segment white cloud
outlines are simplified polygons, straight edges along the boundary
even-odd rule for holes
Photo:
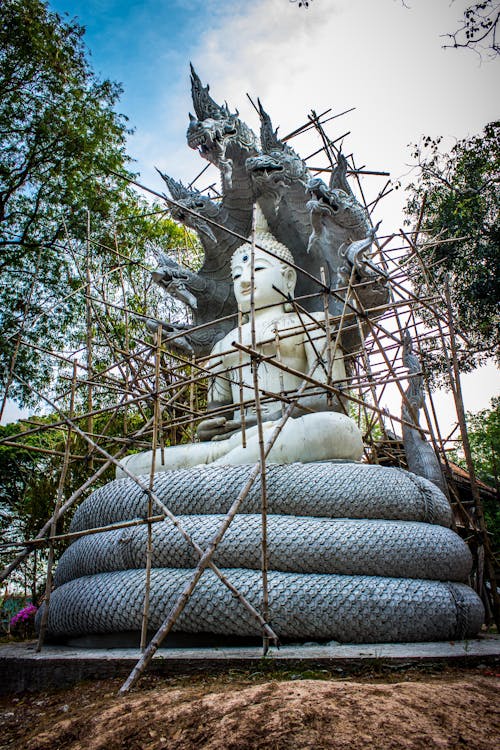
[[[290,131],[304,121],[311,107],[319,111],[332,107],[336,113],[355,106],[356,112],[338,120],[330,128],[331,135],[338,135],[350,128],[352,132],[346,147],[354,152],[358,160],[371,168],[391,171],[396,178],[406,173],[409,158],[407,144],[425,133],[461,136],[480,131],[485,123],[497,116],[494,92],[499,70],[498,63],[478,64],[478,58],[470,51],[442,50],[439,34],[453,29],[460,12],[460,3],[451,6],[444,0],[420,0],[409,10],[390,0],[375,3],[370,0],[318,0],[305,12],[280,0],[262,0],[242,5],[205,32],[196,50],[195,62],[202,79],[210,81],[214,98],[226,101],[256,126],[257,118],[244,94],[259,96],[282,132]],[[308,152],[308,145],[302,139],[295,144],[302,153]]]

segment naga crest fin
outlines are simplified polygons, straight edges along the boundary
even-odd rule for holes
[[[273,150],[284,150],[284,143],[277,137],[278,129],[277,127],[274,131],[270,117],[265,111],[262,106],[260,99],[258,99],[259,113],[261,121],[261,141],[263,149],[267,154]]]
[[[198,120],[202,121],[208,118],[219,120],[227,116],[226,109],[215,102],[209,94],[209,85],[203,87],[201,80],[197,74],[192,64],[190,62],[191,78],[191,87],[193,106]]]
[[[336,167],[331,174],[329,185],[331,190],[340,189],[352,196],[353,194],[346,177],[347,169],[347,161],[344,155],[339,151]]]
[[[160,175],[166,184],[166,185],[171,196],[174,200],[178,200],[192,196],[194,193],[184,186],[182,182],[177,181],[168,175],[164,174],[157,167],[156,170]]]
[[[418,412],[424,406],[423,377],[421,365],[419,358],[414,350],[413,339],[407,327],[403,332],[402,341],[402,359],[403,365],[407,368],[409,373],[414,376],[409,382],[406,392],[406,397],[409,402],[416,413],[413,415],[402,415],[410,418],[410,422],[415,420],[418,427]],[[403,404],[403,411],[406,409]]]

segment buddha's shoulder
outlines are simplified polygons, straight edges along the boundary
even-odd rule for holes
[[[239,337],[238,329],[233,329],[227,334],[222,338],[217,341],[212,350],[210,356],[211,358],[219,356],[224,353],[226,353],[230,350],[234,349],[233,342],[237,341]]]
[[[323,312],[309,312],[304,314],[290,313],[284,314],[277,322],[277,326],[280,330],[294,328],[304,331],[306,329],[318,327],[324,327],[325,316]]]

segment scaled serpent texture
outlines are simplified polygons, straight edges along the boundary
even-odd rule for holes
[[[268,517],[270,569],[269,574],[270,623],[281,638],[332,640],[347,642],[379,642],[457,639],[475,635],[483,622],[483,607],[477,595],[463,583],[470,572],[471,556],[464,542],[450,528],[450,511],[445,496],[428,481],[403,470],[344,462],[267,466],[270,513]],[[50,605],[48,629],[53,636],[140,630],[144,592],[146,526],[107,531],[80,538],[70,546],[60,560]],[[203,549],[207,547],[252,470],[250,466],[207,467],[156,474],[154,491]],[[257,481],[221,543],[214,561],[257,609],[262,599],[260,560],[260,486]],[[244,636],[259,635],[259,626],[211,571],[206,571],[173,630]],[[151,628],[158,628],[189,579],[198,557],[168,520],[153,525],[154,554],[151,584]],[[147,496],[133,480],[121,478],[96,491],[77,509],[71,528],[76,531],[146,516]]]

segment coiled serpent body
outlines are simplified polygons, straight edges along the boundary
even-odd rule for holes
[[[381,642],[455,639],[475,635],[484,620],[481,600],[464,583],[471,569],[471,556],[465,543],[448,528],[452,517],[447,499],[434,485],[419,477],[397,469],[350,463],[320,463],[267,466],[270,624],[281,638],[330,639],[345,642]],[[60,560],[50,604],[48,630],[53,636],[140,630],[144,595],[146,526],[109,530],[80,538],[69,547]],[[157,474],[153,491],[202,549],[206,549],[222,524],[225,514],[247,481],[251,466],[204,467]],[[218,548],[214,560],[231,581],[258,610],[262,602],[261,560],[260,480],[256,481]],[[168,519],[153,525],[153,566],[151,578],[150,628],[158,628],[188,581],[199,556]],[[259,634],[259,626],[212,571],[206,569],[174,630],[247,636]],[[147,495],[133,480],[121,478],[96,491],[79,507],[71,525],[73,532],[147,516]]]

